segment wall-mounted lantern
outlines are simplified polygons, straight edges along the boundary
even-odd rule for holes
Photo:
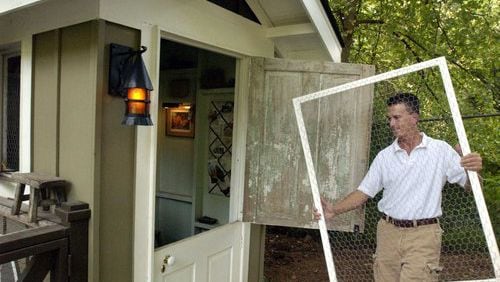
[[[116,44],[110,44],[110,58],[109,81],[109,94],[115,96],[120,96],[124,98],[125,104],[125,115],[122,121],[123,125],[153,125],[150,116],[150,91],[153,90],[152,84],[142,58],[142,54],[148,49],[143,46],[138,50],[134,50],[129,47]]]

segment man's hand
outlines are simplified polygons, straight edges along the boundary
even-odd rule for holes
[[[325,220],[329,220],[338,215],[352,210],[357,208],[364,204],[368,200],[369,196],[358,190],[352,192],[339,202],[336,202],[334,205],[321,197],[321,202],[323,207],[323,211],[325,216]],[[313,214],[316,220],[322,217],[315,207]]]
[[[482,169],[482,159],[480,155],[481,154],[475,153],[473,152],[462,157],[460,163],[463,168],[467,170],[478,172]]]
[[[333,208],[333,204],[329,202],[323,198],[321,198],[321,202],[325,216],[325,220],[327,220],[331,219],[336,215]],[[314,208],[314,212],[313,212],[315,220],[319,220],[321,218],[321,214],[318,212],[317,208]]]
[[[473,152],[464,156],[462,152],[461,147],[458,143],[456,146],[455,144],[455,149],[460,156],[463,156],[461,157],[461,161],[460,163],[463,168],[467,170],[478,172],[482,169],[482,159],[480,155],[480,154]]]

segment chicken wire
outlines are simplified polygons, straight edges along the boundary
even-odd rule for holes
[[[408,245],[416,241],[409,237],[408,230],[413,228],[399,228],[401,232],[384,234],[383,239],[393,245],[394,254],[401,255],[401,266],[406,267],[410,248],[415,248],[419,251],[431,246],[440,250],[439,261],[434,263],[420,262],[425,274],[428,277],[412,277],[425,281],[456,281],[490,279],[494,280],[499,266],[492,263],[498,256],[498,248],[484,204],[484,198],[476,192],[468,191],[456,184],[445,184],[442,193],[442,214],[439,219],[441,230],[431,230],[431,225],[424,225],[416,228],[426,229],[437,234],[424,242],[422,246],[412,247]],[[374,96],[370,106],[373,112],[370,140],[370,165],[378,153],[393,143],[394,137],[387,120],[387,98],[398,92],[414,92],[420,100],[420,115],[419,130],[434,139],[442,140],[451,145],[461,143],[464,153],[470,152],[468,144],[459,137],[460,125],[456,130],[451,116],[457,114],[450,111],[447,95],[450,90],[440,85],[430,85],[423,79],[422,85],[406,85],[407,80],[395,77],[417,70],[413,69],[406,72],[395,73],[387,78],[375,81]],[[330,281],[374,281],[374,269],[380,270],[378,261],[374,266],[377,243],[377,225],[382,218],[377,206],[384,191],[380,191],[374,198],[368,200],[364,208],[364,217],[363,226],[352,226],[351,232],[333,231],[326,232],[326,222],[321,218],[319,224]],[[299,105],[321,97],[331,103],[345,95],[353,95],[349,90],[369,83],[358,85],[354,83],[345,87],[339,86],[332,89],[293,99],[304,152],[310,152],[305,128],[301,128],[302,115]],[[316,196],[314,190],[319,188],[323,195],[331,188],[322,186],[316,182],[312,160],[305,154],[316,207],[319,207],[319,192]],[[418,205],[420,200],[412,196],[411,191],[401,198],[408,210],[402,213],[411,216],[411,208]],[[439,78],[439,72],[427,68],[424,64],[419,73],[408,74],[429,78],[433,76]],[[472,174],[473,189],[479,190],[477,177]],[[440,120],[425,121],[434,117],[446,117]],[[444,63],[444,59],[440,58],[435,64]],[[401,277],[402,281],[409,280],[411,277]],[[432,172],[426,171],[423,179]],[[417,214],[425,214],[425,211],[417,211]],[[443,160],[440,155],[434,159]],[[442,238],[438,233],[443,230]]]
[[[4,169],[19,170],[19,130],[20,96],[20,56],[14,56],[6,59],[7,63],[6,69],[8,74],[6,81],[5,94],[3,98],[3,133],[3,138],[2,142],[3,146],[2,155],[2,164]]]

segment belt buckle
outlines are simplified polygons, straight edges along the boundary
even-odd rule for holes
[[[413,221],[412,219],[412,223],[413,227],[418,227],[418,222],[415,218]]]

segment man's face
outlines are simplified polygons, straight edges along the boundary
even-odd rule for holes
[[[417,113],[410,113],[407,109],[406,105],[401,103],[402,104],[397,104],[389,106],[387,115],[390,127],[393,133],[396,138],[404,138],[409,136],[413,134],[417,131],[418,115]]]

